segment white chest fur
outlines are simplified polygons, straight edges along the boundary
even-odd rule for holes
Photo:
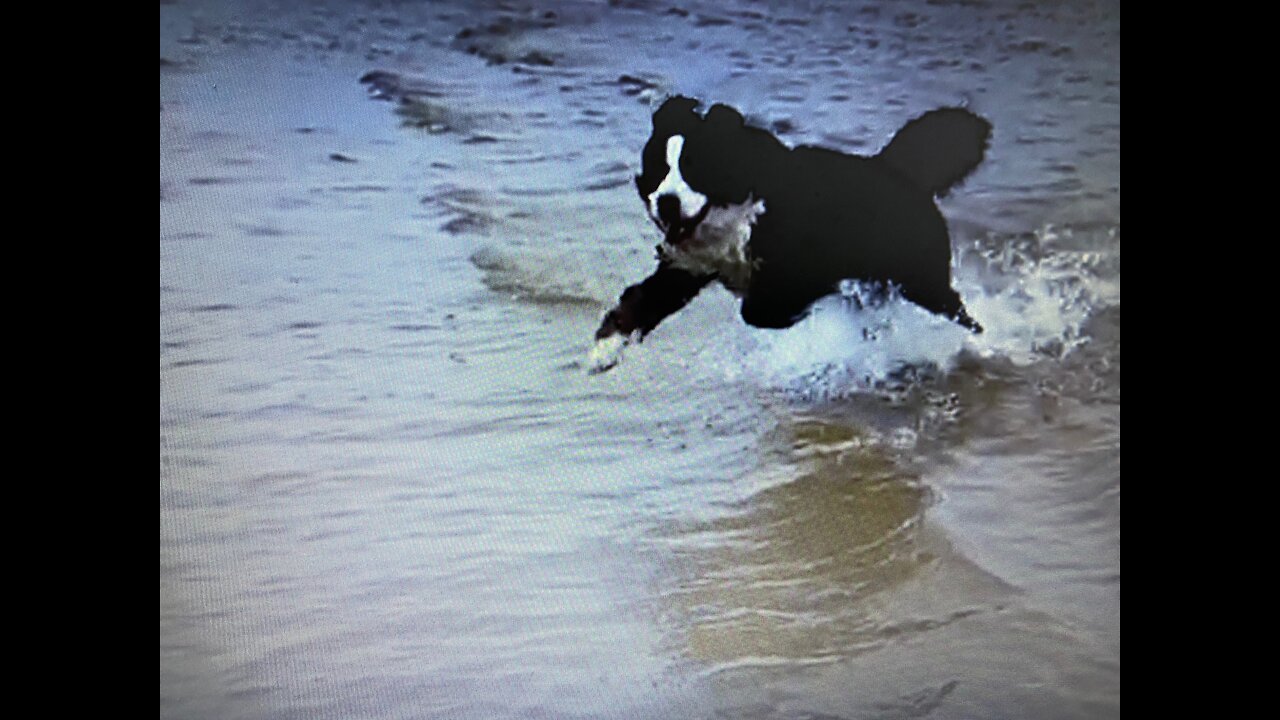
[[[676,246],[663,242],[660,252],[675,267],[697,274],[717,274],[724,285],[737,294],[744,292],[748,286],[754,265],[747,248],[756,219],[766,211],[764,201],[749,198],[743,204],[726,207],[711,207],[693,235]]]

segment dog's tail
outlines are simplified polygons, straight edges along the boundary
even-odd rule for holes
[[[958,108],[941,108],[927,113],[907,123],[894,137],[878,156],[923,189],[938,197],[944,195],[970,173],[983,159],[992,128],[989,122],[966,109]]]

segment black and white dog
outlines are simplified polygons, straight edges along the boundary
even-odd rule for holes
[[[946,224],[934,201],[966,177],[982,160],[991,130],[990,123],[965,109],[943,107],[907,123],[878,155],[865,158],[815,146],[789,148],[766,130],[748,126],[738,111],[718,103],[701,116],[696,100],[677,96],[666,100],[653,116],[653,133],[644,148],[636,186],[650,216],[666,236],[658,248],[658,270],[641,282],[625,289],[618,304],[605,315],[588,361],[593,371],[605,371],[617,363],[627,342],[641,339],[668,316],[685,306],[701,289],[716,279],[742,299],[741,316],[750,326],[786,329],[804,317],[813,301],[836,291],[843,280],[858,280],[866,287],[895,288],[903,298],[976,332],[982,332],[951,285],[951,245]]]

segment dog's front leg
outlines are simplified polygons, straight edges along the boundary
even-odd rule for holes
[[[620,361],[623,348],[633,340],[641,340],[664,319],[682,308],[704,287],[713,279],[715,275],[697,275],[661,262],[655,272],[640,283],[630,286],[623,292],[617,305],[606,314],[595,336],[597,341],[587,358],[590,372],[596,373],[608,370]]]

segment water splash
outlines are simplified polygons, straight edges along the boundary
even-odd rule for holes
[[[1002,360],[1019,366],[1062,360],[1090,343],[1087,321],[1100,310],[1119,305],[1119,227],[1082,232],[1047,225],[1033,232],[1013,237],[992,235],[957,254],[956,285],[973,317],[986,328],[984,334],[974,334],[891,293],[886,301],[874,303],[872,290],[856,282],[846,282],[839,293],[818,301],[807,319],[784,332],[749,329],[743,361],[730,371],[735,375],[755,375],[766,384],[806,399],[825,399],[908,384],[951,369],[965,356],[983,361]]]
[[[1119,226],[1081,231],[1049,225],[1016,237],[991,236],[958,255],[959,264],[967,268],[977,266],[978,272],[960,274],[960,290],[969,306],[989,329],[975,348],[983,357],[1003,356],[1021,366],[1047,358],[1060,359],[1088,344],[1090,338],[1085,328],[1089,317],[1102,309],[1120,305],[1119,246]],[[974,264],[966,263],[971,255]]]

